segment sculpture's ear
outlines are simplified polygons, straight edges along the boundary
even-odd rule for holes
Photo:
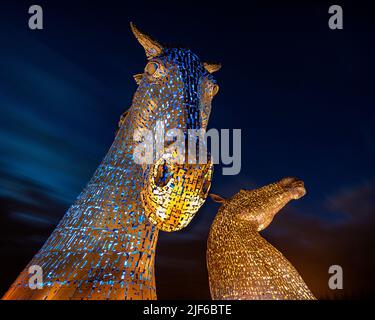
[[[220,203],[224,203],[226,200],[226,199],[218,195],[210,193],[209,195],[214,202]]]
[[[216,72],[221,69],[221,64],[219,63],[208,63],[204,62],[203,65],[206,70],[210,73],[212,73]]]
[[[137,84],[138,85],[139,85],[143,76],[143,73],[139,73],[141,74],[137,74],[133,75],[133,77],[135,81]]]
[[[144,49],[146,53],[147,59],[149,60],[154,57],[160,55],[163,51],[163,46],[155,40],[151,38],[151,37],[142,32],[131,22],[130,23],[131,29],[134,35],[138,41],[142,46]]]

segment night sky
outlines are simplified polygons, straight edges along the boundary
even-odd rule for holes
[[[130,105],[136,86],[132,76],[143,71],[146,61],[145,53],[130,31],[129,22],[133,22],[162,43],[181,44],[192,49],[203,60],[222,62],[223,68],[214,75],[220,86],[219,94],[214,98],[209,128],[242,128],[242,170],[238,176],[223,176],[220,164],[216,166],[211,192],[228,197],[243,188],[255,188],[276,181],[285,176],[297,176],[305,181],[307,196],[288,204],[262,234],[293,263],[315,295],[320,299],[366,298],[375,296],[373,272],[375,265],[373,246],[375,242],[375,163],[374,12],[367,4],[353,6],[350,2],[288,1],[250,1],[246,7],[231,1],[195,4],[189,1],[143,3],[139,0],[128,4],[118,1],[9,1],[1,2],[0,99],[0,249],[0,294],[4,293],[48,237],[88,181],[108,150],[114,138],[119,117]],[[156,258],[156,275],[158,298],[163,299],[209,299],[209,293],[205,260],[205,248],[209,227],[219,206],[209,199],[190,225],[181,232],[160,234]],[[344,30],[333,31],[328,28],[328,7],[332,4],[342,4],[344,13]],[[28,28],[28,7],[37,3],[44,8],[44,30],[32,31]],[[335,264],[342,265],[344,273],[344,289],[332,291],[328,287],[328,267]]]

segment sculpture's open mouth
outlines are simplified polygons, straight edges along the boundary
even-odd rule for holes
[[[153,165],[152,165],[145,184],[145,188],[141,192],[141,200],[146,216],[151,223],[158,227],[158,229],[169,232],[177,231],[187,226],[190,222],[207,197],[211,182],[213,166],[211,162],[206,164],[198,165],[179,164],[171,162],[162,158]]]

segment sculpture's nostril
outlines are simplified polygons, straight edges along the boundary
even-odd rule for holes
[[[165,161],[164,160],[163,164],[159,165],[157,171],[157,173],[155,177],[155,182],[158,187],[163,187],[167,184],[171,177],[172,173],[173,172],[170,172],[168,167]]]

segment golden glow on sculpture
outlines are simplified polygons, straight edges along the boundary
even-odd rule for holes
[[[198,210],[206,200],[211,183],[213,167],[212,163],[197,165],[189,165],[172,162],[162,158],[153,165],[150,171],[147,187],[141,191],[141,199],[145,212],[146,217],[159,229],[168,232],[180,230],[188,225]]]
[[[211,195],[214,201],[222,203],[211,227],[207,245],[207,262],[210,290],[212,298],[220,300],[225,299],[232,300],[241,299],[245,300],[262,299],[316,299],[313,295],[297,271],[287,259],[274,247],[258,234],[271,223],[275,214],[291,200],[300,198],[306,193],[303,182],[294,178],[285,178],[280,181],[254,190],[242,190],[227,200],[217,195]]]
[[[211,88],[217,83],[210,73],[218,69],[218,65],[204,64],[190,49],[164,47],[131,24],[134,35],[145,50],[148,61],[144,73],[134,76],[138,86],[129,109],[121,118],[114,142],[87,185],[66,213],[47,241],[17,278],[2,299],[156,299],[154,267],[156,245],[158,238],[159,227],[168,231],[178,230],[187,225],[206,198],[211,180],[212,165],[197,166],[165,164],[165,173],[171,173],[174,185],[170,183],[167,189],[163,187],[164,181],[153,175],[147,177],[147,172],[152,172],[156,174],[161,160],[157,158],[155,166],[135,164],[133,151],[135,147],[134,132],[143,128],[151,130],[158,121],[162,121],[166,128],[177,128],[185,133],[190,129],[206,129],[212,99]],[[29,286],[29,276],[28,268],[34,265],[40,266],[43,271],[43,289],[32,290]],[[145,208],[141,202],[141,193],[144,189]]]

